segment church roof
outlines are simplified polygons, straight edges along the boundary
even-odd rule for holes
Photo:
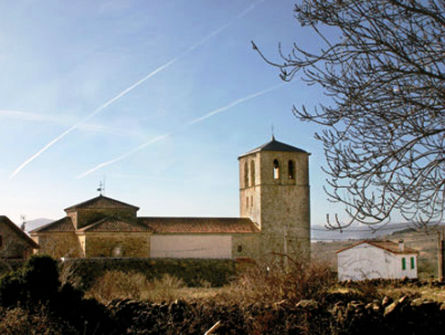
[[[75,229],[72,221],[70,217],[69,218],[68,216],[61,219],[54,221],[35,229],[31,231],[31,233],[40,232],[74,232]]]
[[[247,218],[217,218],[195,217],[141,217],[137,220],[151,229],[150,230],[154,233],[256,233],[260,231],[251,220]]]
[[[77,231],[82,232],[145,232],[151,230],[147,226],[142,224],[138,222],[130,222],[119,218],[109,217],[108,218],[104,218],[84,227],[83,227]]]
[[[241,157],[258,152],[267,151],[272,151],[291,152],[299,152],[308,154],[308,152],[296,147],[277,141],[274,136],[272,136],[272,140],[240,156]]]
[[[85,208],[110,208],[110,207],[114,208],[118,207],[123,208],[121,207],[132,208],[137,210],[140,208],[133,205],[116,200],[102,195],[99,195],[99,196],[69,207],[65,209],[65,211],[69,211],[74,209]]]
[[[7,226],[17,234],[20,238],[26,242],[33,248],[39,248],[39,245],[33,240],[23,231],[6,216],[2,215],[0,215],[0,224],[3,224]]]
[[[375,247],[386,250],[387,251],[396,254],[416,254],[420,253],[416,250],[405,246],[403,249],[403,251],[399,249],[399,244],[391,241],[386,240],[386,241],[369,240],[365,240],[354,244],[351,246],[341,249],[336,252],[337,254],[344,251],[355,247],[362,244],[368,244]]]

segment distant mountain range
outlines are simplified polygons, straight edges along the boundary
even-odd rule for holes
[[[26,221],[25,230],[27,232],[29,232],[35,229],[54,221],[55,220],[44,218],[39,218],[37,219]]]

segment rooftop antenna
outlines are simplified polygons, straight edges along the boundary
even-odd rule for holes
[[[21,223],[21,230],[25,231],[26,225],[26,215],[22,214],[20,215]]]

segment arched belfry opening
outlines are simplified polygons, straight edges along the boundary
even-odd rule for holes
[[[293,160],[289,160],[288,163],[288,178],[291,180],[295,180],[295,165]]]
[[[251,186],[255,186],[255,162],[252,160],[250,164],[251,164],[250,168],[251,180],[250,178]]]
[[[279,162],[276,158],[273,162],[273,178],[275,179],[279,179],[280,177],[280,171]]]

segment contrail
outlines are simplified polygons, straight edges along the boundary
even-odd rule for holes
[[[180,131],[205,120],[229,109],[237,105],[248,101],[272,91],[277,89],[281,87],[287,83],[283,83],[257,92],[236,100],[222,107],[207,113],[200,117],[194,119],[188,122],[182,127],[176,131],[172,131],[162,135],[156,137],[121,155],[113,159],[103,162],[92,168],[84,172],[76,177],[78,179],[82,178],[100,169],[115,163],[124,159],[148,146],[165,139]]]
[[[78,179],[82,178],[102,168],[115,163],[124,159],[148,146],[152,144],[160,141],[172,135],[172,133],[165,133],[167,134],[160,135],[154,138],[123,154],[113,159],[103,162],[99,164],[95,167],[83,173],[76,177]]]
[[[264,0],[259,0],[240,12],[236,17],[212,32],[199,41],[188,48],[178,56],[173,58],[127,88],[100,106],[91,113],[85,117],[63,132],[26,160],[18,167],[12,173],[9,178],[11,179],[19,173],[22,169],[59,141],[76,129],[82,124],[92,118],[110,105],[124,96],[158,73],[164,70],[181,59],[200,46],[229,27],[237,20],[245,16]]]

